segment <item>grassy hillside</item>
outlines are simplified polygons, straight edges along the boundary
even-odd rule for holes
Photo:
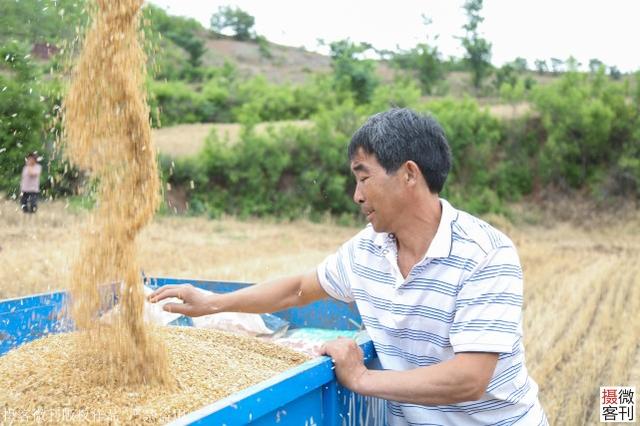
[[[222,67],[226,61],[233,63],[244,76],[262,75],[269,81],[275,83],[301,83],[308,80],[310,76],[331,72],[331,58],[299,47],[284,46],[264,40],[240,41],[204,28],[194,19],[172,16],[155,6],[147,4],[145,8],[145,25],[155,46],[150,50],[155,70],[161,78],[165,75],[179,75],[179,69],[190,59],[186,47],[190,38],[201,41],[204,51],[201,59],[203,67]],[[34,58],[45,59],[66,45],[71,46],[77,39],[88,19],[84,0],[17,0],[0,2],[0,44],[13,39],[33,49]],[[446,84],[452,95],[457,96],[472,93],[469,72],[449,72],[446,77]],[[376,72],[380,79],[389,82],[399,73],[386,61],[376,61]],[[544,83],[555,78],[550,75],[533,77],[539,82]]]
[[[156,6],[147,5],[142,14],[151,72],[147,81],[153,126],[170,127],[166,132],[154,132],[162,151],[180,162],[163,157],[163,175],[173,187],[181,189],[197,213],[290,214],[310,208],[318,213],[348,214],[351,177],[342,162],[345,143],[367,116],[393,106],[408,107],[436,116],[445,129],[456,158],[449,182],[450,195],[474,212],[502,211],[505,203],[548,189],[552,191],[590,193],[596,200],[640,194],[640,163],[637,159],[640,133],[640,75],[618,79],[604,71],[537,74],[516,63],[493,70],[480,87],[473,88],[468,64],[458,58],[443,60],[424,47],[402,52],[379,53],[387,60],[363,59],[363,52],[371,52],[371,45],[342,40],[329,43],[330,57],[271,43],[253,32],[244,42],[208,30],[194,19],[172,16]],[[83,182],[81,175],[67,166],[53,148],[58,128],[52,128],[52,117],[60,107],[69,70],[63,64],[74,52],[85,17],[81,1],[25,0],[0,3],[0,52],[6,61],[0,63],[0,85],[7,93],[0,100],[0,110],[7,118],[0,121],[0,190],[15,195],[23,152],[37,150],[45,153],[46,170],[44,190],[55,196],[76,193]],[[250,131],[264,122],[315,123],[311,126],[275,126],[272,132]],[[240,142],[232,146],[217,144],[225,135],[212,131],[214,124],[237,136]],[[208,132],[212,143],[200,151]],[[303,156],[309,166],[302,170],[298,163]],[[428,71],[435,68],[440,71],[433,77]]]

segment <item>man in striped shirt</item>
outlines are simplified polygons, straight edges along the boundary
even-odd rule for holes
[[[393,109],[372,117],[353,135],[349,148],[350,167],[357,180],[354,199],[369,222],[368,226],[325,260],[312,273],[267,282],[228,294],[205,296],[189,286],[165,286],[151,295],[150,300],[157,301],[169,297],[180,297],[184,304],[165,304],[165,309],[193,316],[223,311],[270,312],[301,305],[329,296],[347,302],[355,301],[384,370],[368,370],[363,363],[361,350],[352,340],[342,339],[325,344],[324,352],[333,358],[340,383],[359,394],[383,398],[388,401],[388,424],[396,425],[546,425],[547,421],[537,396],[538,387],[527,374],[522,339],[522,273],[515,246],[506,236],[481,220],[456,209],[439,197],[451,165],[451,155],[443,130],[435,120],[406,109]]]

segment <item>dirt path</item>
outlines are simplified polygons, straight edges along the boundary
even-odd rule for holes
[[[227,140],[231,143],[237,142],[240,136],[241,129],[241,125],[236,123],[197,123],[195,124],[185,124],[152,130],[152,138],[160,153],[165,154],[173,158],[195,155],[203,148],[206,139],[213,130],[217,131],[217,135],[220,140]],[[256,126],[257,132],[264,132],[271,126],[277,128],[288,125],[299,126],[309,126],[311,122],[304,120],[292,120],[288,121],[281,121],[266,123],[261,123]]]

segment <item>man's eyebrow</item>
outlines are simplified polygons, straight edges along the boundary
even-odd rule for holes
[[[369,172],[369,170],[364,164],[360,163],[359,163],[351,169],[355,172],[365,172],[365,173]]]

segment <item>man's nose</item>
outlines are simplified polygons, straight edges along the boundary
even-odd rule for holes
[[[354,189],[353,199],[356,204],[360,204],[364,203],[364,198],[361,191],[360,190],[360,186],[361,185],[357,184],[355,190]]]

